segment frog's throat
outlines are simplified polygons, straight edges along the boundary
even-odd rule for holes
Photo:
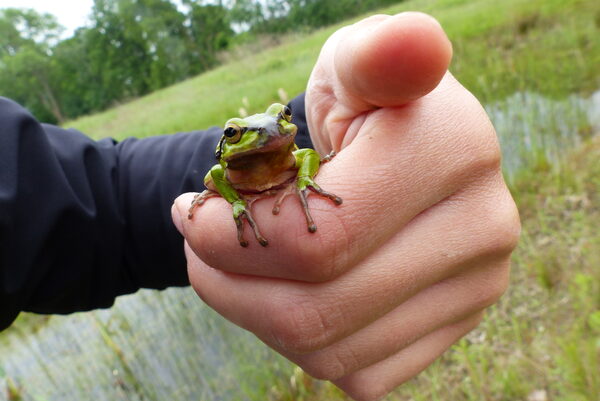
[[[271,136],[266,144],[262,146],[254,148],[251,148],[242,152],[237,152],[223,158],[224,161],[228,163],[239,159],[249,157],[263,153],[269,153],[281,151],[287,151],[287,148],[294,143],[295,136],[295,132],[284,136]]]

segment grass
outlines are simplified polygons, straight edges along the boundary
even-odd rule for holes
[[[597,401],[600,390],[600,229],[600,143],[580,105],[583,97],[600,89],[600,2],[573,0],[412,0],[382,11],[390,14],[409,9],[427,11],[439,19],[454,43],[453,73],[484,102],[503,140],[508,159],[519,157],[510,173],[510,185],[522,216],[523,236],[514,256],[512,284],[500,302],[489,309],[484,322],[423,373],[390,395],[389,401],[512,401]],[[348,400],[336,387],[312,379],[239,329],[230,326],[200,304],[191,291],[145,292],[118,300],[114,310],[47,319],[23,313],[15,326],[0,337],[0,381],[0,400],[4,383],[9,399],[47,399],[64,387],[71,394],[88,394],[90,385],[101,390],[106,399],[199,399],[212,399],[287,401]],[[77,120],[68,124],[96,137],[111,136],[118,138],[191,130],[218,124],[237,113],[244,96],[251,100],[246,109],[251,113],[278,99],[279,87],[291,94],[301,92],[322,43],[336,26],[305,36],[287,36],[281,46],[257,54],[255,49],[239,49],[229,56],[233,61],[208,73],[103,113]],[[72,354],[65,350],[74,346],[86,351]],[[30,366],[23,371],[14,366]]]
[[[398,391],[395,399],[434,400],[526,400],[537,392],[545,395],[547,400],[597,400],[600,389],[600,233],[596,228],[600,213],[600,140],[589,143],[566,159],[559,171],[549,172],[542,168],[530,171],[535,180],[522,178],[512,188],[522,216],[523,233],[520,245],[514,255],[512,282],[507,294],[489,310],[483,324],[459,343],[423,374]]]
[[[389,14],[410,10],[427,11],[441,21],[454,45],[455,53],[451,69],[460,80],[484,102],[496,100],[518,91],[534,91],[553,97],[561,97],[571,93],[588,93],[600,86],[600,43],[597,39],[600,22],[600,3],[592,0],[438,0],[412,0],[380,11]],[[201,129],[214,125],[220,125],[229,118],[236,115],[244,97],[252,100],[248,112],[257,112],[278,98],[277,90],[281,88],[293,95],[302,92],[320,49],[327,37],[347,22],[304,36],[289,36],[282,45],[257,54],[255,50],[235,52],[235,61],[192,79],[96,115],[81,118],[65,124],[97,138],[109,136],[120,139],[130,136],[142,137],[158,134]]]

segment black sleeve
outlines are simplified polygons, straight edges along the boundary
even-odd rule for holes
[[[94,141],[77,131],[38,123],[26,110],[8,99],[0,98],[0,330],[7,328],[21,310],[42,313],[67,313],[111,306],[116,296],[134,292],[140,288],[161,288],[188,285],[183,249],[183,240],[171,222],[170,211],[173,200],[183,192],[203,190],[203,176],[215,162],[214,150],[223,130],[215,127],[202,131],[137,139],[131,138],[118,143],[110,139]],[[297,143],[302,147],[311,146],[304,116],[304,95],[291,101],[295,122],[299,128]]]

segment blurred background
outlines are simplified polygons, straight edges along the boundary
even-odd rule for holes
[[[102,0],[74,2],[0,1],[0,95],[12,98],[29,108],[40,120],[78,129],[95,138],[143,136],[206,128],[239,114],[260,112],[273,101],[285,101],[303,91],[322,44],[334,30],[371,14],[418,10],[432,14],[442,23],[455,48],[450,71],[482,101],[498,133],[503,150],[505,175],[523,219],[523,237],[514,255],[512,285],[500,302],[489,310],[483,323],[419,376],[394,392],[388,400],[600,401],[600,134],[600,2],[593,0],[240,0],[236,1]],[[62,316],[22,314],[11,328],[0,334],[0,400],[231,400],[282,401],[347,400],[334,386],[312,379],[253,337],[209,310],[189,288],[141,292],[119,298],[112,309]]]

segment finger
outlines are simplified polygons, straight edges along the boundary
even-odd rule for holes
[[[482,319],[482,313],[478,313],[462,321],[442,328],[430,334],[396,354],[385,360],[335,381],[333,382],[356,401],[364,401],[379,400],[401,384],[407,381],[422,371],[458,340],[476,327]]]
[[[461,321],[495,303],[508,286],[509,259],[503,259],[484,266],[469,270],[457,276],[449,278],[423,290],[368,326],[349,336],[323,349],[305,354],[294,354],[281,350],[277,350],[312,376],[326,380],[335,380],[383,360],[397,353],[423,337],[441,328]]]
[[[306,95],[306,115],[308,125],[315,148],[321,152],[338,151],[349,143],[366,117],[365,113],[382,106],[399,106],[421,97],[437,86],[447,69],[452,53],[451,44],[437,21],[431,17],[421,13],[407,12],[394,16],[379,15],[371,17],[336,32],[325,44],[309,80]]]
[[[345,91],[347,91],[355,106],[362,102],[363,111],[373,107],[398,106],[421,97],[435,88],[442,78],[448,67],[452,54],[452,46],[440,24],[431,16],[416,12],[405,12],[398,15],[368,20],[350,27],[336,46],[334,60],[335,70]]]
[[[485,175],[498,175],[500,156],[494,130],[478,103],[453,80],[449,77],[439,90],[453,94],[421,99],[418,108],[379,109],[367,118],[355,141],[330,162],[322,166],[316,182],[326,190],[342,197],[344,203],[338,207],[329,200],[312,195],[308,200],[312,216],[318,228],[315,234],[308,233],[301,203],[291,197],[285,202],[278,217],[271,214],[273,200],[255,202],[253,206],[254,214],[263,234],[269,241],[269,247],[251,246],[242,250],[235,239],[230,207],[221,199],[210,199],[195,211],[194,221],[184,220],[184,230],[191,247],[205,263],[225,271],[309,281],[324,281],[339,276],[382,244],[418,214],[451,195],[474,180],[484,180]],[[181,214],[187,213],[189,199],[182,198],[175,201]],[[439,116],[432,121],[430,115]]]
[[[188,250],[189,276],[196,291],[210,306],[235,323],[251,331],[274,348],[297,354],[312,352],[330,345],[370,324],[420,291],[442,280],[473,268],[486,265],[496,260],[505,260],[515,245],[517,234],[514,230],[516,215],[514,208],[503,206],[509,194],[501,191],[494,196],[484,194],[488,199],[465,194],[466,200],[451,198],[419,216],[359,266],[335,280],[316,284],[224,273],[206,266]],[[490,293],[496,294],[504,288],[489,287]],[[474,209],[472,204],[482,204],[487,206]]]

